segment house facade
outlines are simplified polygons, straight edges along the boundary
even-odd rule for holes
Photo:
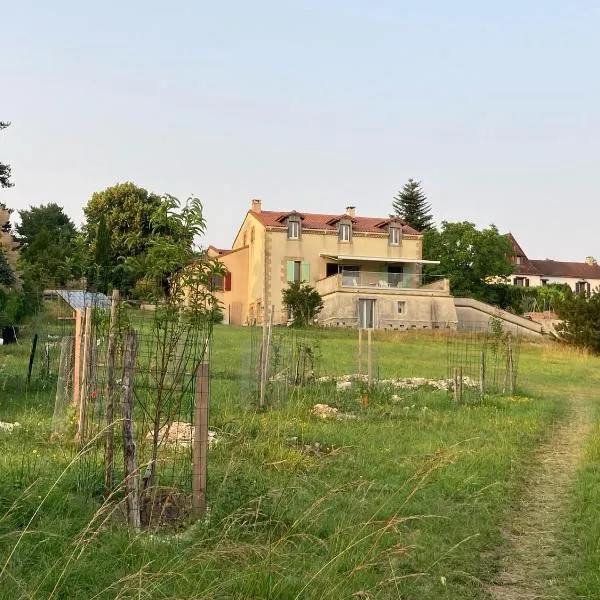
[[[514,267],[514,274],[510,276],[509,282],[515,285],[528,287],[543,286],[550,284],[567,284],[575,292],[585,291],[590,292],[600,287],[600,267],[594,257],[587,257],[584,262],[564,262],[547,259],[543,260],[536,260],[528,258],[512,234],[508,233],[508,237],[513,247],[514,253],[512,260]]]
[[[261,200],[253,200],[230,249],[225,250],[209,247],[209,253],[220,259],[228,273],[218,284],[215,292],[224,309],[226,321],[232,324],[260,323],[273,305],[275,324],[286,324],[290,318],[282,302],[282,293],[292,281],[307,282],[322,295],[324,307],[317,320],[322,326],[360,327],[393,330],[423,328],[456,327],[456,313],[447,280],[426,281],[422,275],[422,266],[431,261],[422,260],[422,235],[397,218],[358,217],[353,207],[347,207],[344,213],[337,215],[263,210]]]

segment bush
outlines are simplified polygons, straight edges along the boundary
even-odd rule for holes
[[[551,284],[539,287],[523,287],[506,284],[486,284],[480,293],[475,295],[476,299],[492,304],[510,312],[517,314],[536,311],[553,310],[571,290],[566,284]]]
[[[557,315],[563,322],[556,327],[563,340],[568,343],[588,349],[596,353],[600,353],[600,292],[597,290],[591,293],[586,292],[577,294],[570,291],[557,306]]]
[[[314,288],[307,284],[300,282],[291,282],[287,289],[283,290],[282,297],[283,303],[291,316],[293,326],[300,327],[308,326],[313,323],[315,318],[324,306],[320,295]]]

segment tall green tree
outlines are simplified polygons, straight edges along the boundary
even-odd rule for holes
[[[433,218],[431,210],[431,205],[427,201],[427,197],[423,191],[421,182],[410,178],[407,182],[394,198],[392,205],[394,214],[400,217],[409,225],[420,232],[430,229],[433,223]]]
[[[49,286],[66,285],[70,279],[79,275],[72,270],[72,264],[75,248],[74,240],[76,233],[74,224],[57,203],[50,203],[19,211],[20,222],[15,228],[17,239],[20,243],[20,263],[21,270],[34,280]]]
[[[14,272],[9,263],[4,249],[0,245],[0,285],[9,286],[13,285],[16,279]]]
[[[44,229],[61,244],[71,240],[74,236],[76,232],[75,226],[71,219],[66,215],[63,208],[54,202],[37,206],[33,206],[26,210],[19,211],[20,223],[15,226],[16,236],[22,247],[26,247],[33,242],[37,235]]]
[[[98,224],[95,243],[94,261],[94,265],[96,273],[96,286],[97,290],[106,293],[111,279],[110,273],[111,269],[111,243],[110,234],[105,216],[102,215]]]
[[[151,263],[146,258],[152,254],[156,257],[156,244],[171,244],[189,249],[193,246],[193,238],[190,230],[185,228],[179,216],[177,200],[170,196],[159,196],[129,182],[110,187],[100,192],[94,193],[84,210],[86,218],[85,229],[89,245],[94,246],[101,218],[104,217],[110,234],[110,252],[111,282],[123,290],[131,289],[138,280],[144,277]]]
[[[486,281],[494,277],[507,277],[512,273],[513,265],[508,261],[513,251],[507,237],[499,233],[494,224],[479,231],[474,224],[467,221],[454,223],[444,221],[439,229],[429,229],[424,233],[423,254],[425,259],[439,260],[441,264],[425,269],[428,274],[447,277],[450,281],[451,293],[456,296],[466,296],[485,299]]]
[[[0,162],[0,187],[3,188],[11,187],[15,184],[10,183],[11,170],[11,166]],[[8,122],[0,122],[0,131],[4,129],[11,124]]]

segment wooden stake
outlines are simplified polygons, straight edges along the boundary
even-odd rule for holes
[[[368,385],[371,386],[372,382],[372,330],[367,328],[367,375]]]
[[[268,359],[272,328],[272,324],[274,313],[274,305],[271,305],[268,322],[263,322],[263,340],[261,360],[260,399],[260,406],[264,408],[265,402],[265,397],[268,378],[268,365],[269,367]]]
[[[80,394],[81,356],[82,332],[82,320],[83,314],[80,309],[75,309],[75,334],[74,355],[73,378],[73,405],[78,406],[79,402]]]
[[[132,415],[133,411],[133,399],[134,373],[137,353],[138,341],[136,332],[125,333],[124,348],[123,375],[122,379],[120,403],[120,412],[122,423],[124,466],[124,470],[128,518],[129,524],[134,526],[137,532],[141,527],[139,493],[139,479],[137,468],[136,448]]]
[[[195,415],[193,445],[193,464],[192,499],[193,515],[196,520],[204,517],[206,510],[207,467],[208,449],[209,379],[209,363],[200,363],[196,370],[195,393]]]
[[[509,394],[513,395],[515,392],[515,384],[514,367],[512,346],[509,340],[507,349],[508,355],[507,360],[508,378],[509,390]]]
[[[61,433],[64,428],[64,424],[65,417],[64,410],[69,402],[70,383],[69,385],[71,367],[73,355],[73,342],[74,338],[71,336],[64,336],[61,341],[61,351],[60,355],[58,377],[55,401],[55,408],[53,418],[53,434]]]
[[[361,375],[362,373],[362,328],[359,327],[358,332],[358,374]]]
[[[80,391],[79,400],[79,410],[78,427],[76,440],[79,444],[83,444],[85,440],[86,417],[86,413],[88,398],[88,392],[91,358],[91,345],[92,307],[87,307],[85,311],[84,324],[83,348]]]
[[[480,394],[483,399],[485,392],[485,352],[481,350],[480,357],[480,379],[479,383],[480,387]]]
[[[119,297],[119,291],[115,289],[112,293],[107,351],[107,373],[106,406],[105,466],[105,493],[109,495],[113,484],[114,452],[114,408],[116,392],[116,358],[117,336],[117,324]]]

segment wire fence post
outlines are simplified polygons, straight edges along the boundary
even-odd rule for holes
[[[133,424],[133,397],[134,375],[137,354],[138,340],[137,334],[133,331],[125,333],[124,349],[123,372],[120,403],[120,412],[122,421],[124,468],[128,521],[138,532],[141,527],[140,509],[139,482],[137,467],[136,447]]]
[[[363,360],[362,352],[362,327],[361,329],[359,325],[358,334],[358,374],[361,375],[362,373],[362,358]]]
[[[368,385],[371,386],[372,382],[372,329],[367,329],[367,375]]]
[[[70,401],[69,397],[71,390],[70,382],[73,354],[73,346],[74,338],[71,336],[64,336],[61,341],[60,348],[60,354],[58,374],[55,401],[55,407],[53,417],[53,436],[63,433],[66,408]]]
[[[479,380],[480,394],[483,399],[485,392],[485,352],[481,350],[480,357],[480,371],[479,376],[480,374]]]
[[[75,329],[74,352],[73,379],[73,406],[79,406],[80,390],[81,362],[82,321],[83,312],[79,309],[75,309]]]
[[[114,452],[114,408],[116,389],[116,354],[118,305],[120,297],[119,290],[114,289],[112,293],[110,315],[107,349],[107,355],[106,375],[107,379],[106,396],[106,409],[105,413],[106,421],[105,452],[105,493],[109,494],[113,484]]]
[[[192,506],[194,519],[200,519],[204,517],[206,509],[207,464],[209,439],[208,432],[209,392],[209,363],[203,362],[198,365],[196,372],[195,391],[195,413],[193,437],[193,467],[192,490]]]

